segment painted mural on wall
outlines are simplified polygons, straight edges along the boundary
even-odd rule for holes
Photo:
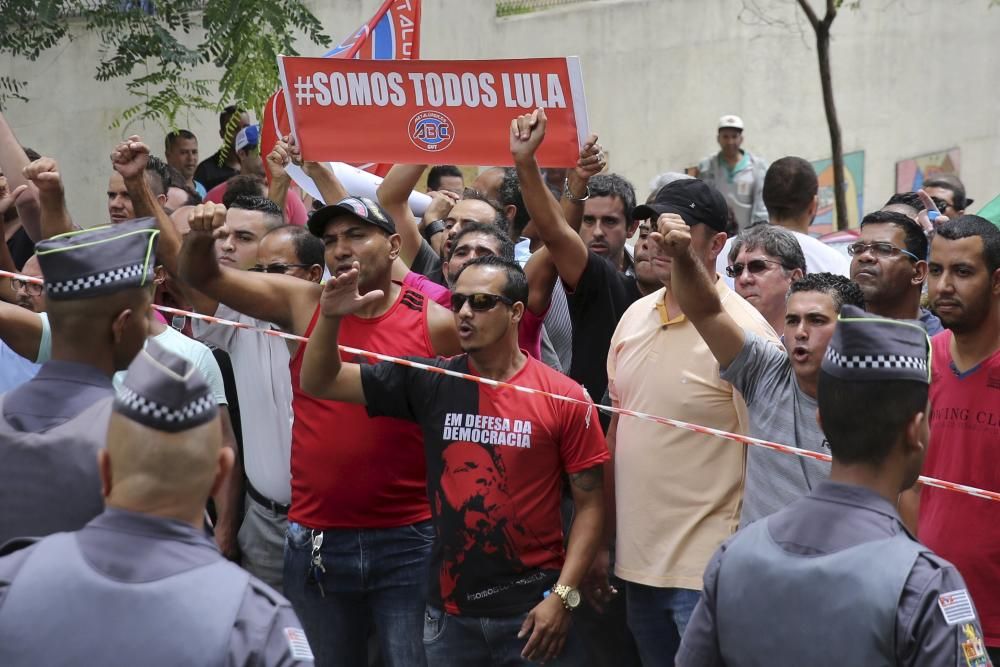
[[[960,176],[961,153],[959,148],[953,148],[943,151],[919,156],[902,160],[896,163],[896,192],[904,192],[915,191],[922,187],[923,182],[937,174],[948,173]]]
[[[811,162],[817,175],[819,183],[819,203],[816,216],[810,228],[812,234],[821,235],[835,230],[834,193],[832,159],[824,159]],[[864,150],[844,154],[845,181],[849,227],[857,227],[863,215],[864,173]]]

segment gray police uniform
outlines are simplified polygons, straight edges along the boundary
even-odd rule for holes
[[[89,366],[65,362],[48,362],[35,378],[0,398],[0,508],[0,544],[18,536],[42,536],[56,532],[78,529],[103,510],[103,499],[97,464],[97,453],[105,444],[113,392],[110,378]]]
[[[891,503],[866,488],[826,481],[821,483],[812,494],[792,503],[784,510],[737,533],[713,555],[705,574],[703,597],[692,616],[677,657],[677,666],[748,665],[892,665],[925,666],[963,665],[966,646],[974,652],[982,631],[971,601],[965,615],[945,614],[938,600],[947,595],[967,596],[962,578],[954,567],[922,546],[908,534]]]
[[[0,513],[0,545],[13,537],[46,535],[54,532],[79,529],[104,508],[97,466],[97,451],[105,445],[113,389],[111,379],[93,366],[55,359],[43,365],[36,377],[0,398]],[[154,220],[147,218],[124,223],[64,234],[44,240],[35,246],[51,308],[55,309],[58,302],[105,298],[127,289],[143,288],[151,283],[157,232]]]
[[[675,662],[680,667],[791,665],[876,667],[885,665],[982,667],[990,664],[984,645],[979,617],[960,574],[950,563],[932,553],[907,532],[892,504],[870,488],[825,480],[809,495],[794,501],[784,509],[738,532],[717,550],[705,571],[703,595],[687,627]],[[840,381],[842,386],[884,380],[929,384],[929,341],[919,323],[874,317],[850,305],[844,307],[822,362],[821,375]],[[840,442],[831,442],[836,474]]]
[[[221,556],[214,543],[202,532],[182,522],[109,508],[77,533],[58,533],[0,559],[0,665],[7,667],[81,665],[165,667],[183,665],[294,665],[312,662],[312,655],[298,620],[286,599]]]

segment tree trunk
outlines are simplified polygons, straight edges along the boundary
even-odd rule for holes
[[[835,226],[837,230],[847,229],[849,223],[846,198],[846,182],[844,178],[843,150],[840,129],[834,99],[830,59],[830,23],[824,22],[815,27],[819,69],[825,112],[828,124],[831,144],[835,205]]]

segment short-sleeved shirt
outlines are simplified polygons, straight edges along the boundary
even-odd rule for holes
[[[237,175],[241,173],[224,162],[220,167],[219,161],[220,153],[218,151],[202,161],[197,167],[194,176],[196,181],[200,182],[206,190],[210,190],[219,184],[223,183],[233,176]]]
[[[746,447],[737,442],[622,415],[617,424],[615,466],[617,525],[615,574],[626,581],[662,588],[700,589],[704,568],[711,553],[737,529],[745,479]],[[664,288],[635,302],[622,317],[612,339],[608,360],[609,394],[620,407],[742,434],[748,433],[749,423],[743,397],[721,378],[717,361],[691,322],[682,316],[665,322]],[[774,342],[778,339],[760,312],[717,279],[716,286],[723,308],[741,327]]]
[[[21,356],[7,345],[5,341],[0,341],[0,394],[6,393],[34,377],[40,368],[40,364],[35,363]]]
[[[805,394],[800,388],[785,348],[748,330],[741,351],[727,369],[721,370],[721,377],[732,384],[743,396],[747,406],[751,437],[827,454],[831,454],[828,443],[816,419],[818,405],[816,399]],[[758,447],[749,447],[747,454],[746,485],[740,523],[741,527],[772,514],[811,491],[818,483],[829,477],[830,463],[786,454]]]
[[[193,320],[193,330],[196,338],[230,354],[238,396],[245,470],[247,477],[254,488],[271,500],[287,506],[291,500],[291,475],[289,466],[292,435],[292,389],[289,369],[290,355],[286,342],[279,338],[224,325]],[[274,325],[242,314],[220,303],[214,315],[219,318],[243,323],[255,328],[272,329]]]
[[[807,556],[830,554],[864,543],[888,538],[906,531],[894,507],[875,492],[864,487],[824,481],[811,493],[768,519],[768,533],[785,552]],[[964,647],[974,648],[966,634],[965,626],[970,625],[981,633],[978,620],[949,623],[939,603],[939,597],[966,589],[962,577],[953,565],[931,553],[923,552],[916,558],[898,603],[893,637],[880,639],[895,646],[897,665],[912,667],[987,665],[989,661],[973,662],[964,660]],[[718,627],[716,619],[717,582],[721,563],[725,558],[728,541],[713,555],[705,572],[703,595],[690,620],[676,658],[678,667],[722,667],[724,663],[719,651],[718,633],[725,630]],[[803,623],[823,624],[824,609],[817,607]],[[790,642],[795,640],[795,628],[774,629],[786,633]],[[857,604],[865,604],[865,591],[857,591]],[[859,641],[863,639],[855,637],[844,640]],[[733,539],[740,540],[740,532]]]
[[[567,294],[570,315],[573,325],[572,348],[572,361],[569,376],[586,387],[591,396],[599,400],[605,393],[608,383],[607,366],[608,350],[616,327],[625,311],[641,296],[635,278],[618,270],[611,261],[589,250],[587,263],[575,289]]]
[[[369,416],[390,416],[418,422],[422,430],[427,464],[427,484],[437,536],[432,557],[431,600],[452,614],[479,616],[505,616],[523,613],[536,605],[558,577],[565,554],[560,508],[563,473],[576,473],[603,463],[610,456],[593,407],[579,386],[528,355],[525,366],[506,382],[586,401],[587,406],[495,387],[392,363],[361,367],[361,377]],[[479,375],[466,354],[448,359],[416,359],[421,362],[463,373]]]
[[[447,287],[447,283],[443,275],[443,268],[440,256],[426,240],[422,240],[420,247],[410,266],[410,270],[414,273],[422,275],[434,282],[442,286]]]
[[[952,331],[946,331],[932,338],[932,378],[930,388],[930,441],[922,472],[928,476],[990,490],[1000,490],[1000,350],[964,373],[957,373],[951,351]],[[965,494],[924,486],[921,491],[918,532],[921,541],[954,564],[962,573],[981,613],[986,645],[1000,648],[1000,503],[985,501]]]

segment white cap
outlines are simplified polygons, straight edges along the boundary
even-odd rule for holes
[[[718,129],[732,128],[737,129],[742,131],[745,128],[742,120],[739,116],[733,115],[724,115],[719,120]]]

